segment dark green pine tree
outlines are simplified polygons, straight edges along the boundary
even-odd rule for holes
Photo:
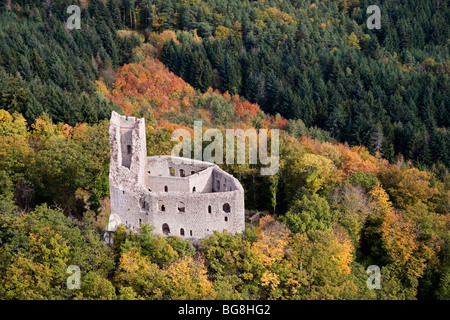
[[[44,82],[48,80],[48,70],[47,66],[45,62],[42,58],[41,56],[36,49],[33,49],[30,53],[30,60],[34,73]]]
[[[171,0],[166,0],[162,2],[161,10],[161,14],[165,19],[163,23],[162,24],[162,28],[163,30],[172,28],[173,18],[174,13],[175,13],[173,5]]]
[[[447,108],[444,101],[442,101],[439,105],[437,109],[437,122],[439,127],[450,127],[450,115],[449,117],[450,111],[450,104],[447,104]]]
[[[51,81],[52,81],[59,87],[63,88],[65,87],[67,82],[67,78],[65,74],[65,65],[59,58],[55,53],[54,55],[55,59],[49,69],[49,74]]]
[[[212,33],[213,29],[209,23],[205,22],[198,22],[196,25],[198,35],[203,38],[207,38],[212,35]]]
[[[200,49],[195,51],[192,56],[190,67],[189,76],[189,82],[194,88],[198,89],[204,93],[208,88],[213,86],[213,73],[211,65],[205,54],[203,50]]]
[[[282,88],[281,83],[278,77],[274,73],[268,74],[265,84],[265,94],[264,101],[261,105],[264,111],[274,115],[278,110],[281,99],[280,95],[281,95]]]
[[[45,105],[50,116],[54,123],[62,122],[67,123],[71,125],[75,125],[77,121],[75,117],[74,107],[75,103],[69,100],[69,98],[57,85],[50,86],[47,87],[47,91],[45,97],[45,103],[42,105]]]
[[[0,109],[5,109],[11,113],[16,112],[23,113],[27,100],[27,90],[26,88],[17,77],[7,76],[7,79],[2,79],[2,83],[4,81],[5,86],[0,82],[2,85],[0,88]]]
[[[110,18],[110,14],[108,9],[107,11],[105,4],[100,0],[90,0],[88,4],[88,12],[91,18],[92,18],[97,21],[104,21],[108,23],[109,23]]]
[[[178,75],[180,75],[180,50],[177,44],[171,39],[170,41],[166,41],[163,46],[161,54],[161,60],[169,69],[171,71]]]
[[[108,11],[110,12],[111,20],[114,25],[115,29],[120,29],[122,25],[121,13],[120,9],[121,1],[119,0],[108,0],[107,5]]]
[[[114,67],[117,67],[119,63],[119,59],[118,50],[116,45],[114,41],[110,30],[104,21],[102,21],[102,22],[98,24],[97,31],[98,34],[102,42],[103,47],[106,51],[108,55],[111,59],[111,61],[110,61]]]
[[[280,113],[280,115],[286,118],[292,118],[294,111],[292,107],[294,99],[294,94],[293,94],[291,89],[289,88],[285,88],[281,91],[279,105],[276,112],[274,113]]]
[[[34,123],[37,118],[44,112],[43,106],[41,104],[33,95],[28,89],[27,91],[27,99],[23,109],[22,113],[29,123]]]
[[[189,4],[188,4],[181,10],[180,17],[180,26],[181,30],[185,30],[186,31],[194,29],[196,25],[196,20],[194,16],[191,8]]]
[[[371,142],[372,133],[375,131],[376,127],[374,126],[372,113],[370,109],[367,104],[364,102],[359,104],[356,111],[357,115],[354,118],[350,126],[350,135],[351,139],[347,139],[355,145],[361,145],[370,146],[372,141]]]
[[[429,167],[432,165],[432,159],[430,147],[430,136],[426,129],[422,135],[421,143],[418,148],[418,153],[416,156],[419,161],[426,166]]]
[[[77,102],[76,104],[75,115],[79,122],[86,122],[90,124],[94,124],[99,121],[98,120],[98,116],[95,105],[91,98],[85,93],[82,93],[80,96],[75,98]]]
[[[130,28],[135,29],[136,27],[135,22],[136,24],[136,19],[135,10],[136,0],[123,0],[123,3],[122,1],[124,7],[123,12],[123,24],[125,25],[129,25]]]
[[[342,67],[338,61],[336,57],[332,56],[331,59],[331,61],[329,65],[327,70],[326,75],[329,78],[326,80],[329,80],[333,82],[336,82],[339,77],[343,74]]]
[[[212,65],[213,69],[219,69],[223,62],[225,54],[223,46],[221,42],[219,41],[206,41],[204,45],[208,57]]]
[[[344,109],[341,105],[339,105],[334,108],[329,117],[327,123],[327,129],[331,134],[334,137],[339,141],[342,141],[343,135],[344,134],[347,122],[346,119],[346,115]]]
[[[450,159],[449,155],[450,147],[450,135],[447,129],[436,129],[432,134],[430,138],[430,148],[432,156],[434,162],[440,162],[444,164],[448,167],[450,166]]]
[[[378,60],[382,58],[382,52],[377,38],[376,35],[372,34],[369,39],[365,51],[369,57],[373,59]]]
[[[419,107],[420,116],[422,117],[423,121],[427,127],[428,130],[431,131],[436,127],[436,120],[435,118],[436,110],[433,97],[434,97],[433,89],[429,87],[426,87],[424,91],[422,102]]]
[[[411,160],[414,154],[414,150],[416,141],[415,136],[415,129],[414,124],[410,121],[408,121],[404,128],[404,140],[405,142],[403,150],[403,155],[407,158]]]
[[[28,60],[24,57],[22,57],[18,70],[18,71],[21,76],[23,80],[28,81],[32,81],[34,78],[34,74],[31,66]]]
[[[239,71],[236,64],[227,52],[224,58],[223,62],[219,70],[219,74],[221,81],[220,90],[223,92],[227,91],[231,94],[235,94],[239,93],[240,85],[240,76]]]
[[[259,95],[260,82],[259,78],[252,73],[250,73],[250,74],[247,78],[247,80],[244,88],[244,92],[246,99],[253,103],[255,103],[258,101]]]
[[[314,100],[313,100],[308,97],[307,97],[301,100],[302,107],[300,109],[302,110],[301,114],[302,114],[301,118],[306,126],[309,127],[314,125],[314,121],[316,116],[316,108]]]
[[[191,47],[183,46],[181,50],[179,55],[181,62],[180,61],[179,72],[179,76],[184,79],[189,79],[190,75],[190,67],[192,60],[192,52],[190,48]]]

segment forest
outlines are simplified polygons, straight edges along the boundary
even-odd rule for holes
[[[283,299],[409,300],[450,299],[450,131],[448,26],[450,14],[446,1],[381,1],[382,29],[366,29],[368,1],[207,0],[112,0],[66,1],[6,0],[0,7],[0,299],[134,300],[227,299]],[[146,119],[147,155],[170,154],[175,143],[170,139],[172,131],[180,127],[192,131],[194,120],[202,120],[204,128],[263,128],[280,130],[280,169],[274,176],[261,176],[259,165],[219,165],[240,180],[244,188],[246,213],[264,212],[259,222],[247,221],[244,234],[217,232],[196,246],[184,239],[152,235],[152,226],[142,224],[140,233],[132,233],[121,225],[114,235],[114,245],[108,246],[101,237],[109,216],[109,118],[112,110]],[[68,30],[64,24],[69,15],[65,8],[74,3],[81,7],[81,29]],[[381,289],[368,289],[366,268],[372,264],[381,267]],[[77,265],[81,271],[81,289],[71,290],[66,286],[68,265]]]

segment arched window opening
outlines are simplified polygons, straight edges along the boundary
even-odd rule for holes
[[[158,204],[159,211],[165,211],[165,206],[162,200],[160,200],[159,199]]]
[[[226,215],[224,219],[225,221],[226,223],[228,221],[228,217]]]
[[[194,235],[193,234],[192,230],[190,230],[190,236]]]
[[[229,213],[231,210],[231,208],[229,204],[227,203],[226,202],[223,206],[223,210],[225,213]]]
[[[164,186],[164,191],[167,192],[168,192],[168,187],[166,186]]]
[[[212,206],[210,205],[208,205],[208,213],[212,213]]]
[[[178,211],[181,212],[185,212],[185,204],[183,202],[179,202],[178,205]]]
[[[169,235],[170,233],[170,229],[167,223],[164,223],[162,226],[162,231],[164,235]]]
[[[180,235],[183,236],[185,235],[184,229],[182,227],[180,230]]]
[[[169,170],[170,176],[175,176],[175,169],[173,167],[169,167]]]
[[[196,187],[193,187],[192,191],[193,193],[196,192]]]
[[[179,170],[180,174],[180,177],[185,177],[186,176],[185,171],[186,170],[181,169]]]

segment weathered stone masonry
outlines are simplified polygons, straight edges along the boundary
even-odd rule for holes
[[[111,117],[109,130],[111,151],[111,156],[109,180],[110,186],[111,214],[107,228],[107,240],[116,229],[119,224],[123,224],[133,231],[138,231],[141,223],[147,223],[155,227],[154,234],[173,235],[192,240],[198,240],[212,235],[214,230],[222,231],[226,230],[232,233],[243,232],[245,227],[244,220],[244,190],[238,180],[212,163],[182,158],[167,156],[147,157],[144,119],[137,119],[133,117],[125,117],[113,112]]]

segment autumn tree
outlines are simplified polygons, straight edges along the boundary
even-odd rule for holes
[[[402,208],[413,205],[416,203],[421,201],[424,202],[426,201],[438,192],[437,189],[430,186],[430,180],[429,176],[427,172],[421,171],[415,168],[404,170],[399,176],[399,181],[395,188],[391,188],[390,191],[397,205]]]
[[[302,233],[298,233],[294,236],[292,246],[292,254],[291,259],[293,268],[297,268],[304,271],[307,276],[303,285],[300,289],[296,297],[302,299],[351,299],[358,296],[358,289],[352,280],[351,267],[353,248],[349,239],[338,240],[331,230],[322,231],[320,230],[311,230],[306,234]]]
[[[122,254],[118,265],[118,269],[115,275],[115,280],[118,284],[119,288],[122,287],[124,288],[129,287],[140,297],[151,300],[164,298],[165,289],[167,286],[167,275],[165,271],[160,269],[157,264],[151,262],[149,257],[141,254],[137,249],[133,248]]]
[[[168,286],[168,293],[171,299],[180,300],[204,300],[215,299],[216,295],[212,283],[207,279],[206,268],[201,260],[197,260],[189,256],[187,256],[173,263],[167,268]]]

